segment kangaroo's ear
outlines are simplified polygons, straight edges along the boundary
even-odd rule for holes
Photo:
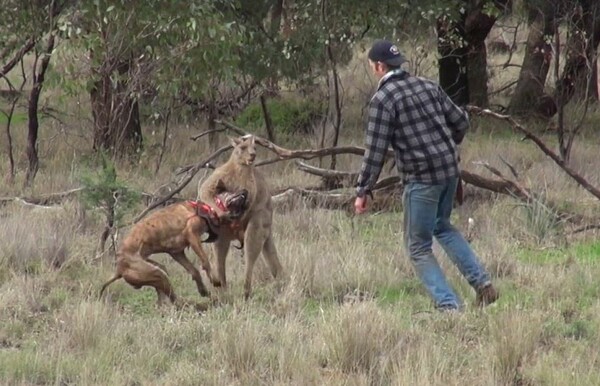
[[[238,146],[241,142],[242,141],[238,138],[234,137],[229,137],[230,143],[233,147],[234,147]]]
[[[219,194],[227,190],[224,183],[222,179],[219,179],[216,186],[216,193]]]

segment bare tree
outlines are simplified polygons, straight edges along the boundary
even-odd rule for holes
[[[14,183],[15,173],[14,153],[11,129],[12,121],[17,104],[22,94],[25,85],[27,81],[27,77],[24,64],[22,57],[20,61],[21,75],[21,84],[17,90],[6,76],[4,79],[9,87],[9,92],[7,95],[10,105],[8,111],[0,110],[5,116],[7,120],[5,130],[7,141],[7,153],[9,165],[8,171],[6,177],[7,184],[11,185]]]

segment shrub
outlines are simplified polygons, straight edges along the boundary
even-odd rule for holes
[[[272,122],[275,132],[283,134],[312,134],[315,125],[323,116],[325,112],[325,107],[324,103],[308,99],[302,100],[295,100],[279,98],[277,99],[271,99],[267,101],[267,108],[271,117]],[[248,129],[259,129],[265,126],[262,108],[259,102],[255,102],[247,107],[236,119],[236,123],[242,127]]]

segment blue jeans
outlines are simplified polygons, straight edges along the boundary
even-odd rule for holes
[[[472,287],[476,289],[489,282],[489,275],[482,266],[479,259],[459,231],[451,224],[450,219],[458,178],[454,178],[441,185],[432,185],[414,182],[409,182],[405,185],[403,196],[404,218],[404,242],[412,263],[418,276],[433,299],[437,308],[446,309],[459,309],[461,303],[458,297],[449,285],[432,251],[433,237],[435,237],[446,253]]]

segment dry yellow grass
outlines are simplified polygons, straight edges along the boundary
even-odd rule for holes
[[[96,259],[93,253],[103,224],[100,215],[92,210],[83,215],[76,201],[54,209],[29,208],[14,204],[0,208],[0,382],[7,385],[55,384],[184,385],[461,385],[565,385],[598,384],[600,359],[597,348],[600,341],[599,262],[600,246],[593,232],[565,237],[568,227],[551,222],[548,216],[531,206],[523,207],[510,197],[484,195],[455,210],[454,221],[464,230],[469,216],[475,220],[474,247],[489,268],[503,296],[496,304],[483,310],[473,308],[474,293],[435,244],[435,250],[452,284],[467,303],[464,314],[435,314],[402,249],[401,213],[385,213],[354,218],[339,212],[298,207],[275,215],[275,233],[287,279],[281,287],[274,286],[260,266],[253,299],[242,301],[243,261],[236,250],[229,257],[230,294],[225,304],[200,315],[190,310],[156,309],[151,289],[135,290],[122,282],[115,283],[102,301],[97,299],[99,287],[114,272],[112,256]],[[568,209],[598,219],[598,202],[564,175],[530,143],[521,141],[498,123],[477,119],[462,148],[463,167],[489,175],[476,161],[487,161],[509,175],[499,155],[517,167],[522,183]],[[83,160],[89,149],[89,124],[83,115],[63,126],[46,120],[41,130],[40,148],[42,167],[32,191],[1,185],[0,195],[52,193],[77,186],[86,166]],[[196,161],[208,153],[205,145],[188,139],[203,128],[174,126],[164,164],[157,177],[151,172],[157,155],[150,149],[138,165],[119,165],[119,174],[128,185],[151,192],[172,178],[174,167]],[[359,99],[372,81],[359,71],[358,61],[343,76],[351,104],[346,106],[343,144],[362,144]],[[599,141],[590,136],[577,143],[572,165],[592,181],[600,184],[600,162],[596,156]],[[311,184],[319,181],[297,171],[291,162],[267,166],[273,187]],[[197,292],[187,273],[165,256],[156,257],[167,266],[174,286],[181,296],[196,300]],[[19,182],[23,177],[23,126],[14,129],[19,166]],[[160,128],[146,127],[147,149],[160,142]],[[361,159],[343,156],[339,169],[356,170]],[[196,179],[183,191],[186,197],[196,196]],[[466,192],[471,198],[479,193],[470,185]]]

